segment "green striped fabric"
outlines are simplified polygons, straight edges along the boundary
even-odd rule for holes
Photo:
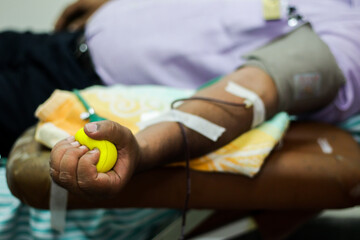
[[[65,240],[82,239],[123,239],[132,240],[149,239],[174,220],[180,216],[180,211],[167,209],[107,209],[85,210],[71,210],[67,212],[65,232],[60,235],[50,229],[50,211],[35,209],[23,204],[16,198],[12,196],[6,184],[5,165],[5,160],[3,157],[0,161],[0,240],[25,239],[61,239]],[[340,127],[350,132],[358,143],[360,143],[360,114],[359,114],[340,124]]]
[[[360,143],[360,114],[358,114],[339,124],[340,127],[346,130],[351,133],[355,140],[359,143]]]
[[[18,199],[12,196],[7,186],[4,165],[0,166],[0,240],[27,239],[61,239],[65,240],[84,239],[137,239],[148,239],[155,235],[175,219],[180,216],[180,212],[176,210],[164,209],[107,209],[85,210],[70,210],[67,212],[65,232],[60,235],[50,229],[50,212],[46,210],[38,210],[21,203]]]

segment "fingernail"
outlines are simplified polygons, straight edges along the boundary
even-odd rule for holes
[[[75,138],[74,136],[69,136],[67,139],[67,141],[72,142],[76,139]]]
[[[89,149],[84,145],[82,145],[78,148],[83,149]]]
[[[75,142],[71,142],[71,145],[75,147],[80,146],[80,143],[77,141],[73,141]]]
[[[99,152],[100,151],[96,148],[92,149],[94,150],[89,151],[90,154],[94,154]]]
[[[98,127],[96,123],[89,123],[85,125],[86,128],[88,132],[92,133],[96,132]]]

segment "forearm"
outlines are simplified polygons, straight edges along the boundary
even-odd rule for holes
[[[117,160],[111,171],[104,173],[97,172],[96,164],[99,160],[100,152],[97,148],[90,151],[85,147],[81,145],[72,138],[65,139],[57,143],[52,150],[50,165],[50,173],[55,182],[64,187],[73,193],[83,195],[114,196],[127,184],[134,173],[179,160],[189,159],[185,154],[188,150],[191,158],[210,152],[228,143],[245,131],[249,129],[252,124],[253,109],[240,105],[246,100],[235,96],[225,90],[228,81],[232,81],[251,90],[261,97],[268,116],[274,115],[276,107],[276,89],[270,77],[261,70],[254,68],[246,67],[226,77],[218,83],[199,92],[196,95],[240,104],[236,107],[216,103],[193,100],[187,101],[177,108],[181,111],[196,115],[226,129],[215,142],[191,130],[184,127],[184,135],[176,122],[166,122],[151,126],[134,136],[129,129],[117,123],[110,121],[103,121],[86,124],[84,128],[85,134],[89,137],[96,140],[106,140],[114,143],[117,150]]]
[[[213,141],[192,130],[185,127],[186,135],[188,141],[190,157],[193,158],[210,152],[230,142],[244,132],[250,129],[253,118],[253,107],[247,108],[239,106],[231,106],[223,104],[205,101],[191,100],[184,103],[176,109],[199,116],[225,128],[226,130],[216,142]],[[139,132],[136,136],[142,150],[142,159],[138,170],[141,170],[175,161],[183,160],[185,156],[184,140],[177,122],[164,122],[149,127]],[[243,103],[244,99],[233,95],[224,90],[229,80],[254,92],[263,100],[266,111],[266,119],[272,116],[276,113],[277,105],[277,93],[276,88],[271,78],[264,72],[257,68],[249,67],[245,67],[225,77],[218,82],[196,93],[195,97],[204,97],[216,99],[239,104]]]

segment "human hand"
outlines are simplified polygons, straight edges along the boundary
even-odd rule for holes
[[[108,0],[79,0],[67,6],[60,16],[57,21],[55,25],[55,31],[59,31],[68,30],[73,31],[78,30],[84,27],[87,21],[94,12]]]
[[[90,137],[97,140],[107,140],[113,143],[116,147],[118,156],[117,161],[113,169],[105,173],[101,173],[97,172],[96,165],[99,159],[100,154],[99,150],[95,149],[90,151],[87,147],[80,145],[73,136],[61,141],[55,145],[51,152],[50,167],[50,172],[51,176],[56,183],[73,193],[76,194],[94,197],[110,197],[116,195],[130,179],[138,165],[141,158],[141,152],[136,139],[130,130],[112,121],[100,121],[86,124],[84,128],[86,134]]]

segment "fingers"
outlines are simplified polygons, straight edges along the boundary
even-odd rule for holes
[[[50,166],[50,172],[51,176],[56,183],[73,193],[76,194],[92,196],[110,196],[119,191],[120,177],[114,172],[107,174],[97,172],[96,165],[99,159],[100,153],[98,149],[96,149],[89,151],[87,147],[82,145],[73,138],[75,137],[70,137],[61,141],[55,145],[51,153]]]
[[[63,159],[60,164],[59,179],[60,182],[62,186],[67,188],[68,189],[72,192],[79,192],[78,189],[77,171],[78,165],[78,159],[82,157],[88,150],[86,146],[82,146],[76,141],[71,143],[70,143],[72,147],[71,147],[64,153],[63,158]]]
[[[74,193],[80,193],[81,191],[78,186],[77,181],[77,172],[78,162],[81,157],[88,151],[87,147],[80,145],[73,137],[69,137],[55,145],[51,153],[50,162],[50,174],[54,181],[63,187]]]
[[[51,152],[49,166],[50,164],[50,175],[56,179],[58,179],[60,170],[60,164],[64,154],[66,151],[71,145],[69,145],[70,143],[75,141],[75,138],[72,136],[68,137],[68,138],[61,141],[56,144]]]
[[[113,169],[109,172],[107,174],[112,182],[113,183],[109,183],[109,187],[108,191],[119,191],[119,189],[112,189],[113,186],[117,187],[122,186],[128,182],[139,163],[141,158],[141,154],[139,148],[139,146],[134,136],[131,131],[127,128],[115,122],[105,120],[107,121],[101,121],[89,123],[85,125],[84,130],[87,135],[91,138],[98,140],[107,140],[114,144],[117,150],[118,156],[117,160]]]
[[[53,180],[61,186],[76,194],[91,196],[109,197],[119,192],[123,186],[128,182],[134,171],[135,166],[138,161],[138,146],[136,140],[129,129],[111,121],[100,121],[102,122],[90,123],[85,126],[85,133],[90,137],[97,140],[107,140],[115,144],[118,152],[118,158],[115,167],[110,171],[106,173],[98,173],[96,166],[100,156],[100,151],[96,149],[89,151],[86,147],[82,146],[72,137],[64,140],[55,145],[51,153],[50,169]]]
[[[91,138],[98,140],[107,140],[111,142],[116,146],[118,150],[122,148],[124,145],[128,144],[133,135],[129,129],[115,122],[105,120],[107,121],[102,121],[89,123],[85,125],[84,130],[87,135]]]
[[[99,150],[95,149],[94,150],[87,152],[80,160],[78,164],[77,172],[78,182],[79,187],[81,190],[89,195],[101,195],[105,196],[106,195],[110,196],[114,194],[120,190],[119,186],[121,182],[119,176],[117,176],[113,170],[107,173],[98,173],[96,169],[95,164],[96,164],[100,154]],[[94,167],[88,167],[92,165]]]
[[[78,163],[77,173],[77,177],[79,188],[81,188],[84,192],[88,192],[90,193],[95,191],[96,193],[96,188],[102,186],[97,186],[96,184],[96,180],[99,174],[96,168],[96,164],[99,158],[100,154],[99,149],[95,149],[88,152],[83,156],[80,159]]]

